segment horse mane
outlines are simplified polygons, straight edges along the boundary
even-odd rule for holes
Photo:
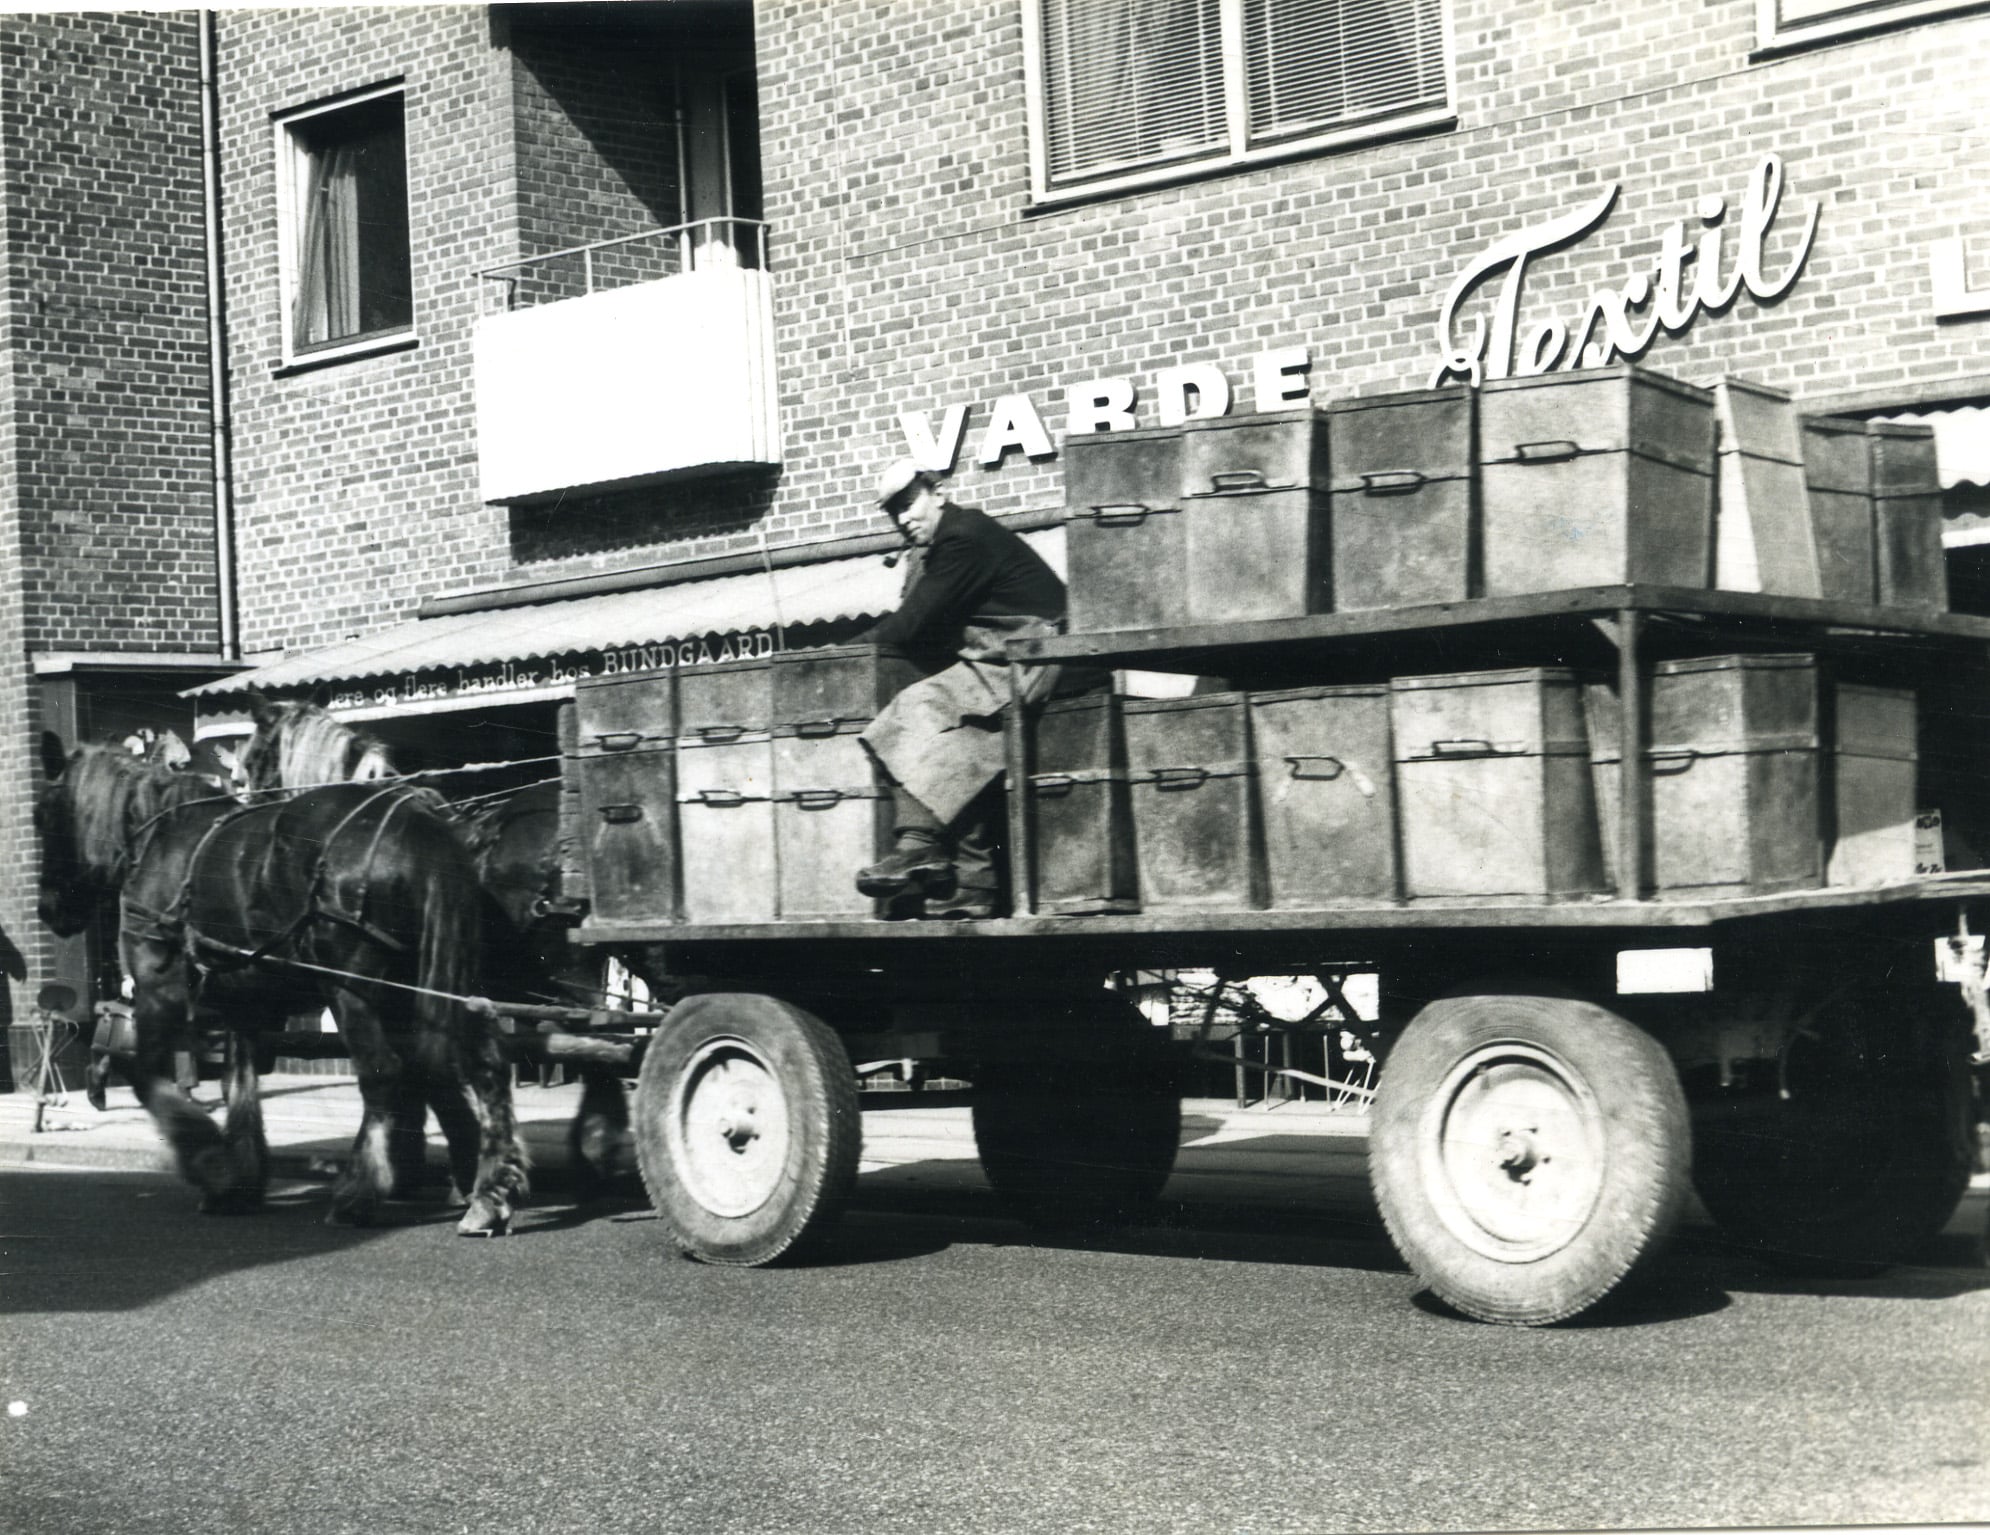
[[[202,799],[231,798],[225,786],[206,774],[182,770],[139,758],[119,747],[89,743],[76,752],[65,774],[75,829],[77,856],[85,867],[96,870],[113,869],[128,852],[131,836],[159,815],[179,805]]]
[[[293,701],[258,710],[258,726],[242,756],[242,765],[252,788],[305,788],[348,781],[377,781],[399,776],[391,761],[388,749],[379,739],[340,720],[314,702]]]

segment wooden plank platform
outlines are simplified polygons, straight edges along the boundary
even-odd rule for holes
[[[1888,906],[1921,906],[1990,897],[1990,869],[1924,877],[1881,886],[1820,889],[1715,899],[1625,901],[1613,899],[1544,904],[1437,903],[1288,910],[1243,910],[1078,916],[1020,916],[986,921],[840,921],[715,925],[587,921],[572,936],[581,944],[838,943],[857,941],[889,944],[1029,938],[1093,940],[1117,938],[1208,938],[1229,935],[1318,935],[1340,941],[1376,935],[1454,932],[1691,932],[1743,921],[1797,915],[1851,914]]]

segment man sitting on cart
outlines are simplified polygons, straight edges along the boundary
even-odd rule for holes
[[[905,459],[882,472],[876,499],[911,546],[899,607],[860,638],[864,642],[957,656],[945,669],[905,687],[861,735],[893,790],[896,844],[890,856],[859,871],[856,886],[865,895],[893,902],[893,913],[951,919],[995,916],[1001,895],[993,853],[1002,800],[995,786],[1006,764],[1001,715],[1012,694],[1003,644],[1011,638],[1058,634],[1067,609],[1064,582],[1024,540],[979,510],[954,504],[942,494],[936,475]],[[1025,667],[1023,701],[1043,699],[1056,684],[1058,667]]]

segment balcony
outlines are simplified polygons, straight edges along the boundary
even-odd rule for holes
[[[764,262],[765,226],[752,220],[711,219],[540,256],[483,272],[489,310],[478,319],[475,340],[475,381],[482,496],[489,503],[522,503],[781,462],[770,288]]]

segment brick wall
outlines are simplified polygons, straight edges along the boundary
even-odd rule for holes
[[[681,193],[673,112],[673,52],[655,35],[590,28],[580,32],[519,27],[510,34],[521,253],[533,255],[679,224]],[[674,253],[656,242],[638,242],[600,255],[599,275],[608,282],[666,276]],[[579,261],[554,264],[548,275],[563,297],[582,292]]]
[[[41,14],[0,17],[0,24],[0,389],[0,683],[0,708],[14,725],[0,740],[0,843],[15,870],[33,870],[39,857],[30,812],[38,777],[34,747],[45,702],[27,671],[37,651],[213,652],[218,642],[199,145],[200,110],[195,12],[168,14]],[[49,972],[53,942],[36,920],[31,877],[0,888],[0,971],[15,987],[0,986],[0,1011],[13,1023]]]
[[[1457,271],[1495,239],[1622,184],[1616,206],[1597,234],[1530,267],[1521,324],[1579,317],[1590,294],[1650,268],[1664,225],[1681,218],[1696,235],[1701,197],[1724,196],[1732,232],[1749,172],[1766,151],[1782,156],[1788,179],[1765,270],[1784,270],[1806,207],[1822,205],[1816,244],[1797,287],[1773,306],[1745,297],[1647,352],[1650,366],[1696,380],[1733,372],[1810,394],[1983,372],[1984,324],[1938,325],[1930,311],[1924,240],[1953,233],[1990,238],[1989,160],[1970,147],[1990,99],[1990,19],[1953,19],[1751,65],[1756,7],[1744,0],[1664,4],[1571,27],[1567,6],[1460,1],[1455,10],[1459,123],[1455,130],[1041,212],[1029,212],[1020,23],[1012,0],[893,6],[888,38],[868,6],[793,0],[760,11],[769,213],[776,240],[789,470],[776,511],[810,525],[847,520],[864,470],[899,447],[895,413],[972,401],[962,496],[997,510],[1056,503],[1058,474],[1014,455],[991,473],[970,458],[996,396],[1028,393],[1054,438],[1065,426],[1059,384],[1114,374],[1136,378],[1149,413],[1155,371],[1180,359],[1217,362],[1239,387],[1257,350],[1286,342],[1311,348],[1315,398],[1421,387],[1432,369],[1438,308]]]
[[[224,185],[244,648],[317,645],[404,615],[423,595],[487,581],[504,565],[504,520],[478,502],[469,339],[479,300],[477,272],[517,256],[510,117],[511,63],[481,6],[358,9],[230,10],[217,13],[218,69],[223,98]],[[276,157],[270,114],[397,79],[405,82],[416,348],[285,375],[281,370]]]
[[[216,628],[195,21],[192,17],[53,15],[10,19],[0,40],[0,66],[9,78],[0,123],[6,143],[10,260],[7,300],[14,312],[17,478],[30,646],[63,649],[214,649]]]
[[[1763,265],[1780,275],[1812,205],[1820,223],[1801,281],[1776,303],[1745,296],[1649,348],[1648,365],[1695,380],[1737,372],[1808,395],[1984,373],[1983,322],[1935,323],[1923,242],[1952,233],[1990,241],[1990,161],[1971,150],[1990,95],[1990,18],[1954,18],[1755,63],[1753,0],[1679,0],[1577,23],[1553,0],[1455,5],[1456,128],[1051,210],[1030,208],[1021,13],[1017,0],[764,0],[754,8],[786,455],[780,476],[697,482],[511,514],[477,504],[468,340],[476,268],[508,259],[519,246],[590,237],[662,196],[661,183],[597,208],[601,183],[576,159],[575,77],[596,71],[606,118],[627,127],[618,78],[581,38],[504,48],[475,10],[223,13],[223,77],[229,93],[231,270],[244,492],[245,621],[251,646],[311,645],[406,615],[418,596],[527,575],[546,577],[878,527],[861,494],[879,461],[902,450],[896,413],[971,404],[958,494],[1000,512],[1059,502],[1059,467],[1012,452],[992,471],[973,461],[997,397],[1026,394],[1054,440],[1066,427],[1061,386],[1107,375],[1135,378],[1150,423],[1155,373],[1181,360],[1218,364],[1241,393],[1256,352],[1288,343],[1311,350],[1314,399],[1423,387],[1438,355],[1438,309],[1455,275],[1491,242],[1620,186],[1614,209],[1593,235],[1531,263],[1520,327],[1579,319],[1591,295],[1649,271],[1668,223],[1699,235],[1702,199],[1724,198],[1729,266],[1747,178],[1766,152],[1780,155],[1788,176]],[[416,217],[418,351],[275,379],[275,217],[268,112],[396,75],[407,77]],[[1486,315],[1495,283],[1466,306],[1468,323]],[[596,158],[606,175],[626,144]]]

